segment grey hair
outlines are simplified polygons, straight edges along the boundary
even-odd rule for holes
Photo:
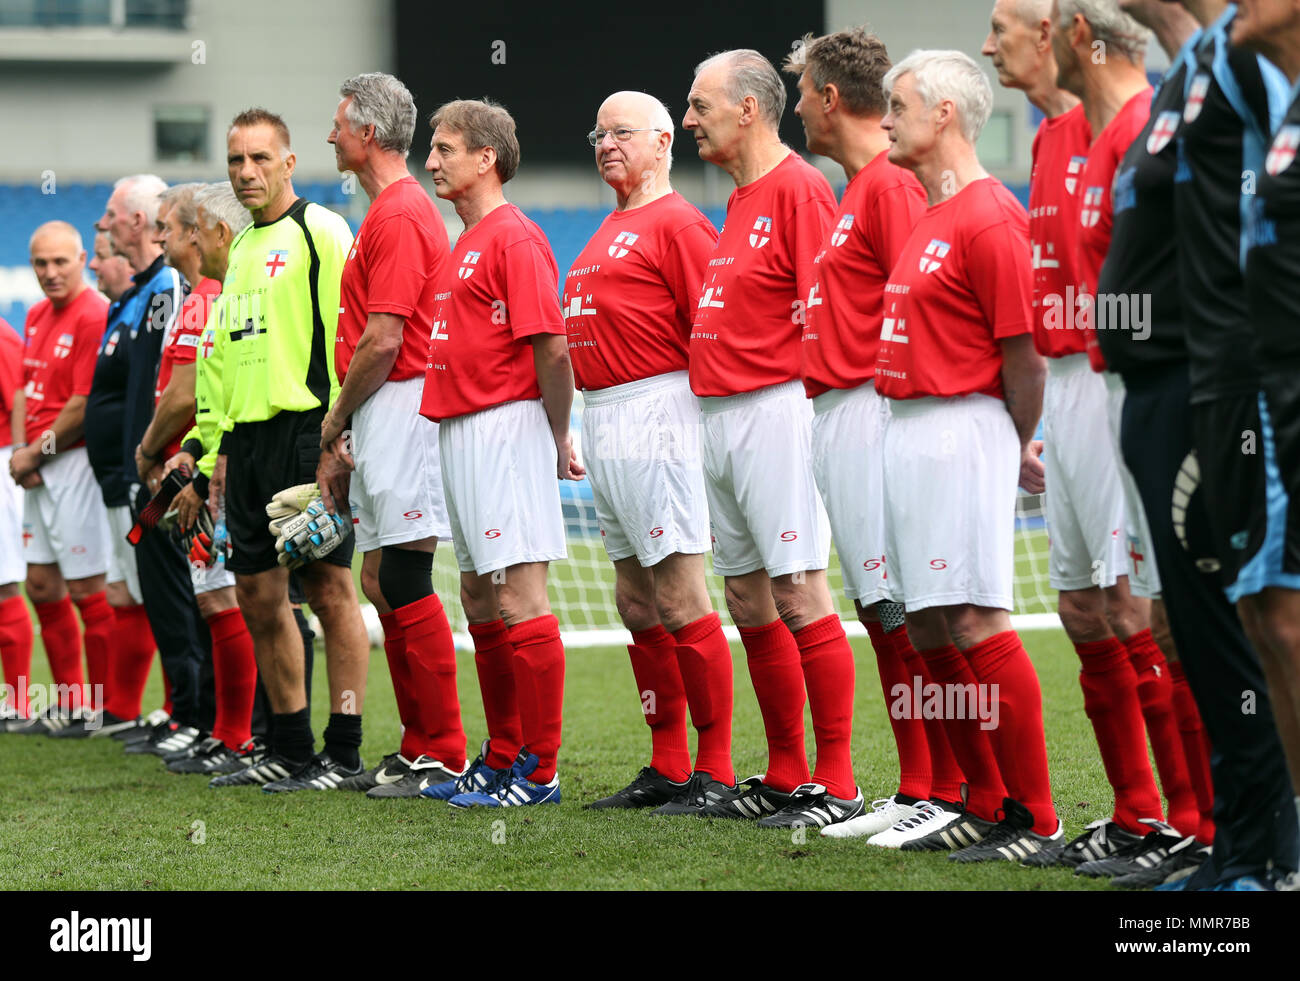
[[[203,189],[206,185],[200,181],[172,186],[160,195],[160,202],[172,204],[180,224],[186,228],[193,228],[197,226],[197,210],[195,202],[195,196],[199,190]]]
[[[207,220],[203,223],[207,229],[214,229],[218,222],[224,222],[230,230],[232,237],[244,229],[252,220],[252,216],[237,198],[229,181],[224,181],[205,185],[194,196],[195,209],[203,207]]]
[[[416,108],[412,95],[401,81],[390,74],[376,72],[358,75],[347,79],[340,87],[340,97],[353,97],[344,114],[353,127],[375,125],[375,141],[383,149],[405,155],[409,152],[416,123]]]
[[[161,194],[167,190],[167,184],[160,177],[150,174],[138,174],[120,178],[114,184],[114,190],[125,187],[124,202],[129,213],[142,212],[145,216],[147,226],[152,227],[156,221],[161,201]]]
[[[975,61],[962,52],[954,50],[915,50],[892,68],[884,77],[883,88],[887,99],[903,74],[913,75],[918,94],[927,108],[934,108],[944,100],[953,101],[963,136],[973,147],[991,115],[993,99],[991,83]]]
[[[695,76],[716,65],[725,65],[728,69],[725,91],[730,102],[737,105],[747,96],[754,96],[764,120],[775,129],[779,127],[784,110],[787,96],[784,84],[774,66],[758,51],[751,49],[735,49],[714,54],[696,66]]]
[[[1060,19],[1058,27],[1064,28],[1070,24],[1076,14],[1081,15],[1091,28],[1094,40],[1102,42],[1106,50],[1114,49],[1128,61],[1136,63],[1142,61],[1153,33],[1120,9],[1116,0],[1059,0]]]

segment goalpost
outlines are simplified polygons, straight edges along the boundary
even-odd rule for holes
[[[561,482],[561,491],[569,558],[551,564],[548,579],[552,610],[558,619],[566,647],[616,646],[630,643],[630,636],[618,618],[613,595],[614,569],[602,546],[588,482]],[[1056,611],[1056,592],[1048,586],[1047,542],[1041,495],[1020,495],[1017,502],[1013,625],[1019,630],[1060,627]],[[459,575],[450,544],[439,546],[434,563],[434,586],[444,602],[459,648],[472,648],[459,598]],[[838,558],[832,546],[828,578],[835,606],[849,636],[865,636],[865,629],[857,622],[852,602],[844,596]],[[726,612],[721,578],[713,574],[709,557],[707,581],[714,608],[721,614],[729,640],[739,640]],[[580,440],[581,393],[574,394],[573,429],[582,459]]]

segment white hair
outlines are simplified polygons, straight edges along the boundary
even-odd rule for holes
[[[125,187],[123,202],[129,215],[139,212],[144,214],[147,226],[151,229],[156,221],[161,202],[161,194],[167,190],[167,184],[160,177],[150,174],[140,174],[123,177],[114,183],[114,191]]]
[[[917,92],[926,108],[934,108],[944,101],[953,102],[962,134],[969,143],[974,145],[991,115],[993,99],[991,83],[978,64],[966,54],[955,50],[916,50],[891,68],[883,79],[883,88],[887,99],[900,78],[907,73],[913,76]]]
[[[1059,0],[1059,28],[1068,27],[1076,14],[1081,15],[1091,28],[1094,40],[1101,41],[1106,50],[1113,49],[1128,61],[1136,63],[1143,59],[1153,33],[1120,9],[1116,0]]]
[[[654,97],[646,94],[645,98],[652,103],[648,113],[648,122],[650,126],[669,134],[670,140],[666,157],[666,169],[671,170],[673,160],[672,145],[675,138],[675,132],[673,120],[669,111],[661,101]]]
[[[229,181],[223,181],[203,186],[194,196],[195,209],[202,207],[206,220],[201,223],[208,229],[215,228],[218,222],[226,223],[233,237],[245,228],[252,220],[251,214],[238,200]]]

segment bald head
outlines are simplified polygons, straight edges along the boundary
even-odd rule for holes
[[[1035,26],[1044,19],[1050,18],[1052,4],[1052,0],[1005,0],[1009,12],[1027,25]]]
[[[37,228],[29,242],[32,267],[45,294],[56,307],[62,307],[76,298],[85,287],[83,277],[86,255],[80,234],[72,225],[63,221],[50,221]]]
[[[671,169],[672,159],[671,149],[674,127],[670,113],[660,100],[644,92],[626,90],[612,94],[602,103],[598,113],[598,128],[607,128],[599,125],[599,120],[617,120],[613,128],[622,125],[632,129],[653,129],[670,134],[666,159],[667,167]]]
[[[35,251],[39,241],[42,248],[57,247],[61,245],[69,245],[74,253],[84,252],[84,245],[79,231],[70,223],[60,220],[53,220],[40,225],[33,233],[29,241],[29,251]]]

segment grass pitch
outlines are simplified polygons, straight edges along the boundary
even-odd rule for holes
[[[7,889],[242,890],[287,889],[806,889],[1043,890],[1108,888],[1061,870],[1030,870],[1004,864],[956,865],[941,855],[898,853],[805,833],[764,831],[747,822],[657,819],[641,812],[589,812],[581,804],[622,787],[649,758],[649,743],[625,649],[597,648],[569,651],[560,806],[467,812],[428,800],[370,800],[359,794],[332,792],[267,795],[256,789],[208,790],[205,778],[168,774],[154,757],[124,756],[113,739],[63,741],[0,734],[0,880]],[[1061,631],[1037,631],[1023,635],[1042,682],[1049,756],[1057,807],[1071,837],[1087,822],[1108,815],[1113,802],[1082,705],[1075,655]],[[897,763],[873,655],[866,640],[854,641],[857,669],[854,757],[858,779],[869,800],[896,790]],[[398,721],[385,658],[376,650],[371,661],[362,754],[368,765],[397,748]],[[735,760],[741,778],[762,771],[766,761],[761,720],[739,645],[733,649],[737,693],[734,726]],[[459,656],[459,685],[471,753],[486,732],[471,653]],[[328,712],[323,654],[318,643],[312,716],[319,735]],[[34,659],[35,682],[50,680],[39,641]],[[145,708],[161,703],[158,671],[152,673]]]

